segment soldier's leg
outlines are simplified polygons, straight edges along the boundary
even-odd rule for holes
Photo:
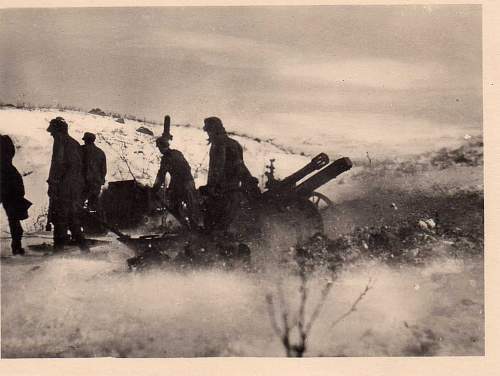
[[[81,222],[80,218],[81,212],[79,206],[79,201],[74,201],[69,204],[69,216],[70,220],[69,223],[69,227],[73,240],[76,241],[81,250],[88,251],[88,246],[81,228]]]
[[[54,249],[58,250],[62,250],[67,242],[68,240],[67,232],[68,228],[66,224],[67,223],[55,222],[53,228],[53,241]]]
[[[82,189],[81,194],[81,201],[82,207],[84,207],[86,202],[87,202],[89,194],[88,186],[86,186]]]
[[[68,231],[68,204],[66,201],[58,199],[59,200],[53,199],[52,203],[53,207],[52,217],[53,223],[53,236],[54,246],[55,250],[62,250],[67,242],[68,238],[67,229]]]
[[[219,228],[226,232],[228,231],[232,223],[238,214],[240,209],[241,201],[242,197],[240,192],[235,190],[236,191],[231,191],[225,194],[223,200],[221,200],[221,214],[219,219],[220,223]]]
[[[22,249],[22,245],[21,241],[23,233],[23,229],[21,225],[20,220],[12,218],[13,217],[8,217],[8,221],[12,240],[11,244],[12,252],[14,255],[18,254],[23,255],[25,252],[23,248]]]
[[[186,227],[189,227],[189,223],[186,219],[186,212],[183,207],[183,203],[181,199],[178,196],[171,200],[170,213],[171,214],[175,217],[180,224]]]
[[[88,197],[88,203],[87,205],[90,211],[96,211],[98,206],[98,202],[100,191],[101,186],[93,186],[89,188]]]
[[[221,218],[223,215],[223,210],[221,210],[223,203],[224,197],[210,197],[206,204],[206,215],[204,220],[205,228],[211,231],[215,231],[220,229]]]
[[[200,209],[200,203],[198,195],[193,182],[193,184],[188,186],[186,190],[186,198],[188,217],[192,228],[200,228],[203,224],[202,216]]]

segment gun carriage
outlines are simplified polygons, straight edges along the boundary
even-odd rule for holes
[[[275,168],[273,159],[267,167],[266,180],[263,192],[259,190],[257,194],[244,196],[237,218],[231,225],[231,239],[225,241],[231,244],[229,253],[247,257],[249,250],[243,245],[269,241],[278,232],[286,234],[285,238],[295,244],[323,230],[322,213],[332,207],[332,202],[327,197],[316,190],[353,166],[351,160],[346,157],[331,162],[326,154],[320,153],[306,165],[292,174],[281,180],[276,179],[274,175]],[[169,250],[182,249],[189,254],[189,248],[218,248],[217,252],[221,251],[221,237],[207,232],[194,231],[187,226],[185,218],[176,218],[179,225],[175,228],[165,228],[166,221],[162,220],[163,230],[159,233],[133,237],[121,232],[128,230],[137,230],[155,219],[165,219],[168,212],[168,202],[154,193],[150,187],[142,185],[134,180],[109,182],[107,189],[101,194],[98,212],[88,217],[87,226],[89,230],[98,228],[110,230],[118,235],[118,240],[134,250],[139,257],[145,254],[168,254]],[[207,199],[200,188],[200,195],[202,202]]]

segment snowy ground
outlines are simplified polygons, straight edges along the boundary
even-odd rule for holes
[[[152,185],[159,166],[160,154],[155,146],[155,137],[135,131],[144,125],[158,136],[163,132],[163,126],[128,120],[123,124],[117,123],[114,118],[71,111],[47,110],[35,110],[31,111],[1,108],[0,113],[0,132],[11,136],[17,148],[14,164],[22,174],[26,174],[24,181],[26,189],[26,197],[34,204],[30,211],[31,220],[25,221],[28,229],[32,226],[32,221],[45,212],[48,203],[46,179],[49,171],[53,140],[46,130],[51,119],[61,115],[68,122],[70,135],[82,143],[83,132],[93,132],[97,135],[96,143],[107,155],[108,170],[107,181],[132,179],[129,167],[134,177],[142,183]],[[260,142],[247,138],[234,136],[244,146],[246,163],[254,175],[261,178],[270,159],[276,159],[277,175],[283,177],[306,164],[311,158],[285,152],[267,142]],[[209,146],[205,132],[198,128],[174,125],[171,131],[174,136],[172,147],[182,151],[191,166],[197,186],[205,184],[207,171]],[[4,229],[5,217],[2,217],[2,232]]]
[[[284,351],[270,324],[264,295],[276,291],[276,275],[258,275],[219,271],[179,272],[152,272],[144,274],[130,274],[125,271],[124,259],[119,250],[94,249],[92,257],[72,255],[24,260],[10,260],[2,262],[2,357],[81,357],[104,356],[140,357],[253,356],[284,356]],[[481,355],[484,350],[482,263],[465,263],[459,260],[432,263],[424,269],[409,267],[395,269],[375,264],[363,266],[344,274],[337,282],[310,336],[307,356],[403,356],[426,355]],[[360,304],[356,313],[332,328],[333,321],[346,311],[364,288],[370,277],[375,278],[375,286]],[[300,305],[294,278],[282,276],[288,304],[295,313]],[[310,301],[316,303],[322,280],[314,280],[309,285],[312,292]]]
[[[109,237],[110,243],[93,248],[91,255],[82,255],[77,251],[46,257],[31,251],[27,257],[10,257],[8,229],[1,210],[1,247],[2,357],[53,357],[122,356],[126,357],[265,356],[284,356],[284,351],[270,324],[265,295],[276,291],[277,278],[285,285],[286,303],[292,310],[298,308],[297,279],[283,271],[270,268],[265,274],[214,270],[179,272],[127,273],[125,260],[132,252]],[[433,247],[436,257],[422,266],[406,265],[387,265],[378,261],[360,263],[342,273],[311,333],[306,356],[480,355],[484,353],[484,294],[482,257],[449,257],[439,250],[452,246],[439,240]],[[396,223],[419,207],[418,200],[430,194],[445,200],[449,191],[459,187],[482,193],[482,167],[455,165],[445,170],[436,168],[402,172],[385,164],[385,158],[402,159],[409,152],[418,152],[412,166],[430,158],[423,153],[445,146],[453,147],[464,142],[464,136],[480,134],[479,129],[444,128],[429,134],[407,129],[398,144],[386,137],[391,128],[381,128],[378,147],[366,140],[356,144],[356,126],[351,138],[338,148],[332,147],[335,136],[286,132],[285,125],[280,123],[268,133],[274,142],[267,141],[261,127],[244,131],[249,137],[236,137],[245,147],[245,160],[254,175],[260,178],[269,159],[276,158],[277,176],[283,177],[309,161],[311,155],[325,151],[333,158],[349,155],[355,162],[355,169],[321,188],[335,201],[338,210],[326,220],[329,237],[341,232],[349,233],[357,225],[370,226],[380,222]],[[62,115],[69,123],[71,135],[79,141],[86,130],[97,134],[97,144],[108,154],[108,181],[130,179],[126,159],[135,177],[145,183],[151,183],[158,167],[159,154],[154,146],[154,137],[135,131],[141,126],[148,126],[157,136],[163,131],[161,126],[130,121],[120,125],[112,118],[70,111],[1,108],[0,113],[0,132],[11,135],[18,147],[14,163],[25,176],[26,195],[34,204],[24,225],[29,232],[36,227],[36,218],[44,212],[47,204],[46,185],[52,140],[46,130],[49,119]],[[198,186],[205,183],[208,161],[206,135],[197,127],[173,126],[174,147],[182,151],[191,164]],[[334,328],[330,324],[348,309],[365,286],[370,277],[376,282],[354,313]],[[310,281],[311,301],[316,301],[325,276],[320,274]],[[50,242],[50,233],[41,238],[26,236],[25,244]],[[366,150],[370,152],[374,167],[367,170]],[[398,216],[394,215],[393,202],[398,205]],[[281,131],[280,146],[274,145]],[[460,223],[474,220],[466,216]]]
[[[152,184],[158,168],[160,156],[154,144],[155,137],[137,131],[138,127],[145,126],[159,136],[163,126],[129,120],[120,125],[114,118],[73,111],[50,110],[44,109],[30,111],[3,107],[0,111],[0,132],[11,136],[17,148],[14,164],[24,176],[27,198],[34,203],[30,211],[31,218],[24,222],[27,229],[33,229],[33,222],[47,211],[48,199],[46,193],[52,143],[52,139],[46,130],[49,121],[57,116],[63,116],[68,122],[70,135],[80,142],[84,132],[88,131],[97,134],[96,144],[106,152],[108,163],[107,181],[131,179],[130,169],[136,179],[146,184]],[[244,131],[245,136],[234,136],[245,148],[245,163],[263,186],[265,168],[271,158],[275,160],[277,178],[283,178],[309,162],[311,157],[321,152],[326,152],[332,160],[346,155],[355,162],[354,171],[358,162],[366,163],[368,155],[374,162],[386,159],[398,159],[413,153],[429,152],[445,146],[455,146],[463,142],[463,138],[480,134],[481,130],[473,127],[455,127],[445,126],[441,129],[427,130],[428,125],[424,123],[407,124],[402,132],[395,132],[396,124],[385,124],[378,129],[364,132],[357,126],[339,126],[330,134],[311,133],[304,129],[294,130],[286,129],[282,121],[269,128],[268,138],[264,135],[262,125]],[[172,132],[174,136],[172,147],[182,151],[190,164],[197,186],[205,184],[208,165],[208,147],[206,133],[196,126],[174,126]],[[349,181],[349,175],[318,189],[337,202],[352,198],[358,194],[360,186],[351,184],[337,185]],[[434,173],[426,179],[421,179],[419,183],[441,181],[451,184],[449,174],[444,177]],[[2,220],[1,230],[5,231],[5,218],[3,210],[0,215]],[[406,184],[403,177],[397,184]],[[238,132],[238,128],[227,130]],[[460,181],[462,172],[457,175]],[[357,143],[358,138],[364,141]]]

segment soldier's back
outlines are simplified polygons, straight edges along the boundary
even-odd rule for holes
[[[82,146],[83,153],[84,175],[88,181],[95,181],[101,184],[104,182],[105,176],[101,176],[106,172],[106,156],[103,150],[93,144],[92,144]]]
[[[72,169],[77,169],[79,173],[82,168],[82,159],[81,146],[75,139],[68,135],[65,139],[64,153],[65,161]],[[77,171],[67,171],[73,173],[77,174]]]
[[[1,201],[4,202],[19,198],[24,196],[24,187],[22,177],[12,163],[13,158],[15,154],[15,147],[11,139],[8,135],[1,135],[1,141],[0,150],[1,154],[0,169],[1,173],[0,174]]]
[[[171,149],[169,155],[164,157],[168,166],[168,170],[173,179],[180,180],[184,181],[193,180],[191,172],[191,168],[184,156],[183,153],[175,149]]]
[[[0,146],[1,158],[1,165],[5,165],[11,163],[15,154],[15,147],[13,142],[9,135],[1,135],[0,142],[1,142]]]
[[[226,162],[224,170],[224,174],[227,180],[231,180],[238,179],[240,174],[240,167],[243,162],[243,150],[241,145],[235,140],[231,138],[227,137],[225,141],[226,157]]]
[[[81,146],[75,139],[68,135],[66,136],[64,142],[64,155],[65,173],[62,179],[62,186],[66,192],[61,194],[65,197],[68,197],[75,200],[79,200],[84,183],[83,172],[83,162]]]
[[[92,150],[94,151],[95,159],[100,163],[102,163],[104,159],[105,161],[106,156],[103,150],[94,144],[91,146],[93,147]]]

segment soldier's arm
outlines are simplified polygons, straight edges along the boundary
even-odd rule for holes
[[[210,151],[209,174],[208,173],[207,185],[214,188],[218,186],[221,182],[223,174],[226,158],[225,148],[224,145],[213,145]]]
[[[154,190],[159,189],[165,182],[165,176],[167,172],[167,165],[166,160],[163,156],[161,159],[160,166],[153,187]]]
[[[239,176],[243,179],[247,177],[250,173],[249,171],[244,163],[243,156],[243,150],[242,146],[238,143],[236,143],[237,153],[236,152],[237,158],[238,159],[234,162],[237,164]]]
[[[170,189],[173,188],[173,183],[176,184],[175,182],[183,181],[186,179],[192,178],[191,173],[191,169],[189,164],[184,156],[180,151],[176,150],[172,150],[169,156],[170,163],[167,171],[170,175],[170,179],[168,188]],[[176,176],[177,178],[172,177]]]
[[[64,175],[65,171],[64,154],[64,145],[62,141],[57,139],[54,139],[52,158],[48,181],[49,185],[58,184],[61,180]]]

